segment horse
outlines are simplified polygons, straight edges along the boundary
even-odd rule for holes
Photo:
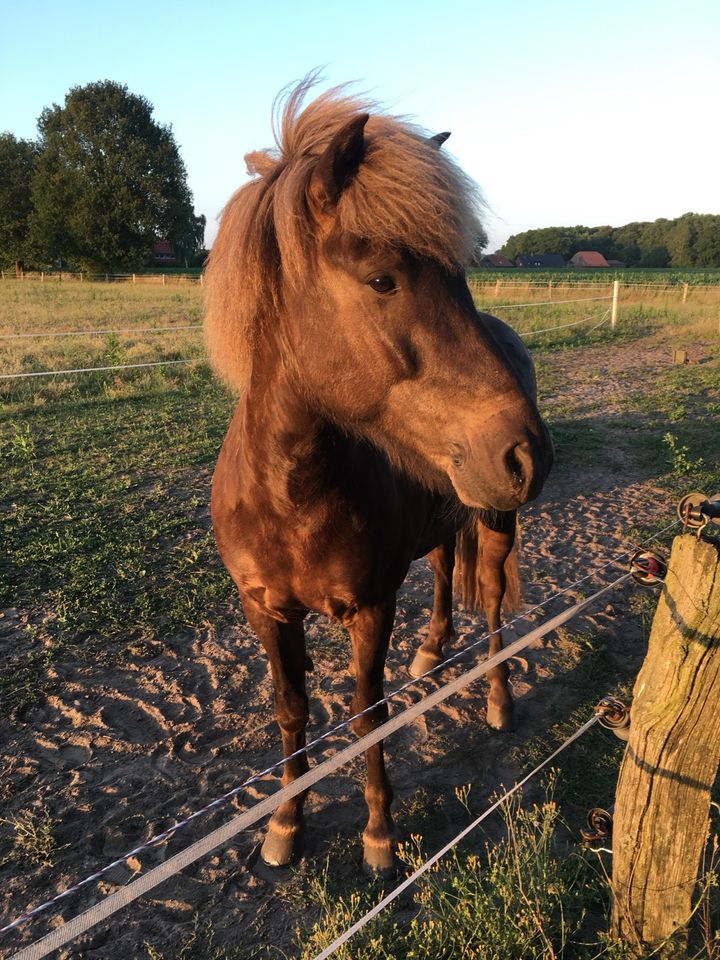
[[[314,666],[306,651],[303,620],[313,610],[342,623],[350,635],[355,692],[351,706],[353,715],[379,704],[351,723],[360,736],[387,719],[382,674],[395,615],[396,595],[414,559],[427,555],[435,576],[435,599],[429,630],[410,669],[416,677],[442,662],[444,644],[453,636],[452,597],[454,561],[464,602],[484,607],[490,630],[499,630],[502,596],[517,594],[517,562],[513,548],[516,510],[539,493],[552,463],[552,444],[536,405],[533,365],[521,341],[504,322],[476,311],[464,271],[482,233],[480,191],[440,146],[447,134],[434,136],[338,86],[307,102],[312,76],[290,90],[275,113],[275,148],[246,155],[250,179],[225,206],[207,268],[206,339],[212,364],[241,397],[215,466],[210,510],[219,554],[238,588],[245,616],[270,660],[277,720],[286,759],[282,783],[289,783],[308,770],[304,736],[309,713],[304,674]],[[366,751],[368,821],[363,833],[364,862],[371,871],[390,872],[396,859],[391,794],[381,742]],[[290,865],[302,849],[304,793],[280,805],[270,820],[260,854],[270,866]],[[499,730],[512,728],[513,712],[506,664],[489,672],[488,723]],[[489,641],[491,654],[502,648],[500,632]]]

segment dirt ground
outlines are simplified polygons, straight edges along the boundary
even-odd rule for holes
[[[0,725],[0,806],[15,811],[48,807],[55,822],[58,847],[55,866],[33,867],[10,860],[0,865],[0,914],[7,919],[46,899],[184,817],[280,757],[268,666],[238,611],[236,626],[218,632],[210,626],[182,632],[159,650],[142,646],[123,666],[66,662],[54,664],[60,692],[27,709],[17,723]],[[623,427],[628,381],[639,391],[669,365],[669,345],[656,340],[561,352],[543,357],[550,385],[543,402],[551,409],[567,401],[567,384],[572,383],[572,412],[563,414],[586,439],[598,430],[598,445],[584,444],[575,464],[562,463],[539,500],[522,511],[523,564],[526,602],[532,605],[581,577],[608,558],[632,547],[637,527],[660,529],[672,520],[674,507],[652,476],[618,443],[610,454],[604,448],[614,430],[643,429],[642,415]],[[256,949],[272,944],[292,955],[294,930],[303,918],[294,901],[304,871],[329,859],[329,870],[347,878],[360,875],[363,765],[360,760],[318,785],[307,800],[307,862],[297,870],[270,871],[256,862],[263,828],[251,829],[59,953],[63,957],[149,957],[146,941],[164,958],[176,957],[197,913],[213,923],[217,943]],[[386,745],[399,834],[407,837],[427,812],[445,811],[434,837],[450,836],[460,819],[451,802],[455,787],[471,782],[474,807],[524,772],[516,748],[530,736],[563,720],[575,680],[577,646],[563,634],[544,638],[511,662],[518,728],[514,734],[495,734],[484,723],[486,687],[478,683],[396,734]],[[0,940],[3,958],[173,853],[278,787],[272,775],[226,807],[67,899],[62,907]],[[309,740],[346,717],[353,686],[346,669],[350,651],[343,631],[319,618],[310,618],[307,633],[316,669],[307,677],[311,708]],[[573,633],[594,636],[618,662],[618,676],[635,668],[642,657],[644,634],[629,597],[639,588],[625,584],[573,622]],[[429,620],[433,583],[425,560],[415,562],[399,597],[395,631],[387,663],[387,692],[408,680],[407,669]],[[615,579],[626,569],[619,563],[548,606],[549,613]],[[7,609],[0,620],[0,652],[15,643],[28,612]],[[482,635],[482,619],[458,610],[456,649]],[[353,738],[345,731],[324,742],[312,757],[325,758]],[[695,355],[718,363],[718,345],[692,344]],[[506,640],[523,633],[544,617],[541,611],[506,633]],[[417,698],[420,686],[394,700],[393,712]],[[198,496],[209,493],[209,474],[198,485]]]

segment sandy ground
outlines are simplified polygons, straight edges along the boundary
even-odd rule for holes
[[[208,802],[280,757],[269,671],[250,631],[239,618],[234,628],[187,630],[160,648],[138,650],[123,667],[64,662],[55,665],[60,692],[26,711],[18,724],[0,724],[0,806],[10,814],[45,804],[56,822],[60,849],[54,867],[36,868],[0,861],[0,915],[8,919],[58,892]],[[398,733],[386,744],[399,833],[406,836],[413,830],[413,812],[422,803],[443,803],[458,786],[472,781],[475,806],[521,773],[511,759],[513,745],[563,718],[563,699],[574,680],[561,637],[550,635],[512,662],[512,684],[517,703],[518,730],[515,734],[497,735],[484,725],[485,687],[480,682]],[[299,916],[287,902],[294,881],[291,870],[273,874],[256,864],[261,827],[187,870],[59,954],[63,957],[112,958],[148,957],[147,940],[168,959],[176,956],[197,912],[214,923],[217,943],[252,947],[274,942],[292,954],[292,933]],[[523,560],[527,602],[536,603],[630,545],[629,530],[638,523],[638,505],[643,505],[642,525],[661,527],[672,518],[671,506],[660,497],[650,481],[602,460],[578,464],[570,480],[549,482],[541,499],[523,511]],[[307,801],[307,851],[312,863],[329,857],[330,871],[359,875],[359,833],[364,824],[363,763],[359,760],[318,786]],[[62,909],[0,941],[2,958],[129,880],[135,871],[151,867],[278,786],[271,776],[226,808],[68,899]],[[307,679],[311,704],[310,739],[346,717],[353,684],[346,670],[350,650],[341,631],[316,617],[308,622],[308,644],[316,665]],[[598,389],[610,415],[618,398],[615,376],[624,377],[634,364],[643,377],[668,362],[667,346],[640,351],[636,344],[603,347],[585,358],[574,388],[574,419],[587,418],[587,430],[597,414]],[[415,563],[399,598],[395,633],[388,658],[386,690],[393,690],[408,679],[407,668],[426,628],[432,601],[432,574],[425,560]],[[633,587],[625,586],[575,621],[575,628],[597,633],[617,658],[641,658],[643,638],[626,602]],[[0,653],[16,641],[25,612],[8,610],[0,621]],[[458,611],[456,648],[482,635],[482,620]],[[625,571],[615,566],[570,596],[583,596]],[[313,754],[325,757],[353,738],[339,733]],[[558,354],[549,361],[557,375],[572,375],[570,355]],[[418,696],[410,690],[398,697],[394,711]],[[556,613],[568,599],[548,608]],[[0,855],[8,853],[6,832]]]

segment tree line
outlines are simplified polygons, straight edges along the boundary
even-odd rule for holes
[[[720,267],[720,215],[687,213],[675,219],[660,219],[650,222],[633,222],[620,227],[600,226],[550,227],[531,230],[511,236],[499,252],[512,259],[522,253],[549,254],[561,254],[567,261],[580,250],[596,250],[608,259],[619,260],[628,266],[685,268],[692,267]]]
[[[145,98],[129,92],[127,87],[108,80],[71,88],[63,104],[44,109],[38,121],[38,140],[20,140],[10,133],[0,134],[0,264],[39,268],[60,267],[98,272],[137,270],[150,261],[157,240],[169,240],[180,260],[190,266],[202,253],[206,217],[195,215],[185,167],[170,127],[155,122],[152,105]]]

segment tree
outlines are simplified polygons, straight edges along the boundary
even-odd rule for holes
[[[9,133],[2,133],[0,137],[0,262],[4,266],[12,264],[21,264],[28,254],[27,242],[29,220],[32,208],[31,189],[31,182],[37,149],[33,142],[18,139]]]
[[[108,80],[70,89],[63,105],[45,109],[39,119],[40,149],[32,184],[34,209],[30,224],[31,243],[38,258],[47,262],[66,261],[92,270],[137,269],[149,259],[155,240],[165,238],[189,255],[190,237],[197,238],[199,232],[184,166],[170,128],[157,123],[152,117],[153,107],[145,98],[128,92],[127,87]]]

